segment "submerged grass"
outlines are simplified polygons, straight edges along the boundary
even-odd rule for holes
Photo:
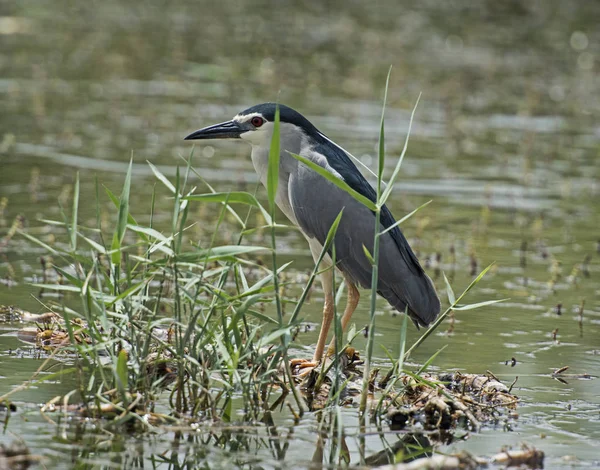
[[[65,228],[68,243],[51,246],[26,232],[22,234],[61,261],[53,267],[64,282],[35,284],[39,288],[66,294],[49,308],[63,318],[67,338],[53,356],[68,353],[76,365],[62,373],[76,373],[78,394],[69,396],[81,402],[88,416],[107,416],[103,411],[110,406],[116,423],[135,422],[147,427],[153,424],[142,416],[154,412],[158,402],[166,395],[171,419],[192,419],[226,422],[237,420],[244,422],[268,421],[271,412],[286,403],[294,416],[301,417],[307,405],[290,370],[288,352],[298,327],[301,309],[320,270],[320,263],[327,254],[336,259],[333,242],[343,211],[332,225],[322,251],[298,299],[283,296],[279,276],[290,264],[279,266],[276,245],[275,196],[277,192],[280,148],[277,111],[267,178],[268,209],[253,194],[244,191],[216,192],[209,184],[207,193],[200,194],[187,182],[193,169],[189,158],[182,176],[179,169],[173,182],[149,162],[155,176],[172,196],[171,224],[167,233],[156,230],[154,222],[156,190],[153,194],[147,225],[140,224],[131,214],[131,161],[119,197],[105,187],[106,194],[116,207],[116,222],[111,231],[101,224],[99,184],[96,185],[96,226],[90,229],[79,225],[79,176],[75,180],[71,215],[50,223]],[[398,177],[417,105],[412,112],[404,148],[389,180],[384,185],[385,147],[385,114],[381,116],[375,203],[352,190],[348,185],[301,156],[294,156],[374,211],[376,228],[372,254],[367,252],[373,268],[367,347],[361,381],[360,406],[363,427],[372,390],[372,364],[376,330],[376,306],[380,235],[380,215]],[[484,306],[496,301],[467,305],[460,303],[487,271],[487,267],[458,298],[445,280],[450,306],[410,348],[406,345],[407,316],[402,321],[399,358],[390,358],[391,367],[381,385],[375,413],[378,417],[401,391],[406,358],[432,334],[450,312]],[[344,426],[339,412],[340,398],[350,380],[342,374],[345,345],[336,308],[334,328],[337,340],[331,363],[322,367],[310,393],[316,393],[333,371],[325,403],[332,413],[321,422],[340,443]],[[188,222],[191,204],[219,203],[220,210],[210,242],[205,246],[193,243],[186,233],[194,224]],[[249,222],[258,210],[270,235],[270,246],[247,244],[246,236],[256,230]],[[238,229],[234,244],[218,245],[216,236],[229,213]],[[258,253],[270,253],[271,267],[267,268],[254,257]],[[333,445],[330,462],[340,461],[342,449]],[[256,308],[261,305],[273,306],[275,319]],[[295,305],[287,321],[283,310],[284,302]],[[418,381],[429,363],[411,376]],[[356,334],[356,328],[350,328],[348,345]],[[389,81],[388,73],[383,106],[384,111]],[[399,220],[400,224],[419,209]]]

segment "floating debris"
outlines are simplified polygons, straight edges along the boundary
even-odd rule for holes
[[[583,323],[584,313],[585,303],[585,299],[582,299],[581,303],[580,304],[577,309],[579,316],[579,323],[580,337],[583,337]]]
[[[503,364],[508,365],[510,364],[511,367],[515,367],[517,365],[517,361],[515,357],[511,357],[511,359],[504,362],[506,363]]]
[[[40,314],[34,314],[13,306],[0,305],[0,322],[13,322],[34,323],[49,324],[57,322],[61,320],[61,317],[57,314],[53,312],[48,312]]]
[[[406,463],[400,463],[378,467],[378,470],[428,470],[432,469],[439,470],[453,470],[462,469],[466,470],[475,469],[486,465],[485,459],[478,459],[465,452],[454,455],[437,455],[422,458]]]
[[[594,377],[588,373],[574,374],[564,374],[564,372],[568,370],[570,366],[564,366],[553,371],[552,377],[564,383],[567,382],[563,380],[568,378],[573,379],[591,379]]]
[[[431,442],[425,434],[421,433],[407,433],[389,447],[365,458],[365,464],[370,467],[385,468],[384,465],[392,464],[398,461],[407,462],[425,460],[433,455]],[[417,449],[423,449],[422,453]]]
[[[559,317],[562,313],[562,303],[558,303],[554,309],[554,311]]]
[[[502,465],[508,467],[527,467],[533,469],[539,469],[543,468],[544,456],[544,452],[536,449],[524,444],[521,450],[511,450],[503,451],[489,458],[473,456],[466,452],[450,455],[435,455],[413,460],[407,463],[403,463],[381,466],[377,470],[428,470],[432,469],[439,470],[471,470],[488,467],[489,464]]]
[[[484,422],[498,422],[498,410],[502,408],[515,409],[519,399],[511,393],[510,389],[490,373],[483,375],[455,373],[418,375],[412,374],[401,375],[395,382],[394,388],[389,386],[393,374],[389,373],[378,380],[380,369],[373,369],[368,383],[371,399],[372,409],[376,409],[380,399],[384,404],[383,409],[387,409],[387,418],[392,430],[404,429],[417,424],[428,430],[446,431],[460,427],[478,431]],[[349,405],[354,403],[354,398],[359,396],[363,385],[361,367],[362,363],[355,350],[351,348],[341,355],[340,366],[332,366],[329,362],[312,370],[303,378],[302,389],[310,409],[314,411],[329,405],[332,394],[337,394],[340,405]]]
[[[5,401],[1,402],[0,403],[0,412],[5,412],[7,411],[12,412],[16,412],[17,410],[17,406],[12,403]]]
[[[524,444],[521,450],[508,450],[500,452],[491,458],[490,463],[505,465],[508,467],[527,466],[531,468],[539,469],[543,468],[544,452]]]
[[[115,400],[115,403],[105,403],[82,405],[84,404],[65,404],[61,405],[57,404],[62,398],[58,397],[40,407],[41,414],[48,418],[46,415],[56,413],[68,413],[77,417],[85,418],[106,419],[116,419],[125,417],[130,413],[134,413],[139,417],[143,417],[145,422],[154,426],[168,424],[181,424],[182,420],[170,416],[152,412],[144,409],[143,405],[142,394],[137,394],[134,396],[128,394],[128,404]],[[106,396],[115,395],[114,390],[105,393]]]
[[[417,377],[407,375],[399,378],[405,387],[392,403],[395,407],[388,412],[388,419],[394,429],[401,429],[408,425],[420,424],[426,429],[447,430],[458,427],[466,427],[478,432],[483,422],[497,422],[497,408],[515,408],[519,398],[509,393],[509,388],[496,379],[486,375],[462,374],[458,372],[438,376],[431,374],[427,374]]]
[[[520,264],[521,268],[525,268],[527,264],[527,241],[523,240],[521,244],[520,251]]]
[[[5,470],[25,470],[35,463],[40,460],[39,457],[32,456],[27,446],[23,442],[15,441],[8,445],[0,444],[0,469]]]
[[[592,259],[592,255],[588,253],[585,257],[582,263],[581,267],[581,271],[583,275],[587,278],[590,278],[589,265]]]
[[[478,270],[478,264],[477,259],[474,254],[471,254],[470,257],[470,274],[471,276],[475,276],[477,274]]]

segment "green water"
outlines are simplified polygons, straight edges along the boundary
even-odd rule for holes
[[[459,292],[472,280],[471,270],[497,263],[469,300],[510,299],[502,304],[458,313],[453,334],[447,335],[443,327],[412,358],[421,363],[446,344],[434,367],[482,374],[488,369],[508,385],[518,376],[513,391],[520,397],[519,416],[507,429],[500,424],[440,449],[493,455],[504,445],[532,444],[547,453],[546,468],[600,465],[600,401],[597,378],[600,374],[600,81],[597,77],[600,63],[600,3],[586,1],[506,2],[333,2],[329,4],[289,2],[128,2],[18,1],[0,6],[0,199],[6,198],[0,214],[0,240],[7,235],[16,217],[23,215],[26,229],[44,238],[51,230],[38,219],[61,219],[59,203],[68,208],[76,171],[81,179],[80,222],[95,226],[95,179],[118,193],[130,155],[134,158],[132,211],[142,217],[148,214],[154,178],[145,162],[149,159],[171,177],[192,146],[181,138],[201,126],[226,120],[252,104],[278,99],[304,113],[320,130],[374,168],[382,94],[388,66],[393,65],[386,118],[387,166],[392,168],[403,144],[412,107],[422,92],[401,177],[389,205],[397,218],[430,200],[434,201],[404,226],[404,232],[433,277],[446,305],[442,270]],[[149,466],[153,455],[174,452],[175,435],[169,430],[153,435],[125,435],[92,423],[48,422],[40,416],[36,405],[72,390],[72,382],[36,385],[11,397],[19,406],[0,438],[0,444],[21,438],[48,468],[83,468],[84,463],[109,468]],[[178,443],[180,463],[187,451],[198,464],[230,469],[236,461],[271,469],[279,465],[271,442],[290,442],[285,454],[285,466],[308,467],[316,445],[316,415],[309,415],[296,425],[287,413],[275,416],[279,438],[268,441],[265,429],[257,427],[254,441],[235,450],[201,437]],[[0,245],[0,304],[15,305],[33,312],[45,312],[29,282],[40,280],[42,250],[17,235]],[[197,144],[192,162],[206,180],[219,190],[255,188],[256,178],[244,142]],[[18,325],[0,324],[0,396],[31,377],[44,360],[14,335]],[[311,268],[311,256],[302,236],[293,229],[280,235],[281,261],[294,260],[293,269],[303,274]],[[382,301],[377,322],[377,342],[397,354],[400,321]],[[303,316],[314,327],[299,336],[299,353],[309,357],[317,335],[322,294],[317,290]],[[194,205],[193,237],[200,242],[210,239],[215,210]],[[358,461],[357,412],[349,408],[342,412],[351,459]],[[554,380],[552,370],[569,365],[568,374],[591,373],[592,379]],[[368,322],[368,300],[365,294],[353,319],[359,329]],[[171,203],[159,187],[157,222],[164,221]],[[366,438],[369,452],[383,448],[378,436]],[[379,363],[386,364],[382,347],[375,346]],[[102,213],[110,213],[110,202],[102,199]],[[355,346],[364,352],[365,340],[360,337]],[[585,301],[581,325],[578,308]],[[418,334],[410,329],[409,342]]]

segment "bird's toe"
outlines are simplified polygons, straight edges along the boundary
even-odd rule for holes
[[[304,359],[300,358],[290,359],[290,365],[292,372],[295,377],[303,377],[309,374],[313,369],[319,365],[319,363],[313,360]]]

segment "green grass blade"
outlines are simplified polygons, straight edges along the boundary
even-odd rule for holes
[[[80,287],[70,286],[72,285],[49,284],[36,283],[32,283],[28,285],[35,287],[46,290],[65,292],[71,292],[80,293],[81,291]]]
[[[379,159],[377,185],[377,193],[376,198],[377,202],[375,211],[373,248],[371,260],[372,271],[371,276],[371,282],[370,317],[367,340],[365,361],[363,369],[363,381],[361,393],[359,409],[362,416],[365,416],[367,404],[368,386],[372,358],[375,340],[376,310],[376,302],[378,287],[379,273],[378,275],[379,263],[380,227],[382,201],[382,181],[383,169],[385,165],[385,138],[384,127],[385,105],[389,84],[389,79],[391,72],[390,66],[386,83],[379,138]]]
[[[431,200],[428,201],[417,208],[397,221],[392,225],[381,232],[382,235],[392,230],[396,227],[400,225],[419,211],[428,205],[433,201]]]
[[[446,349],[447,345],[444,345],[437,351],[421,366],[417,372],[417,375],[420,375],[427,370],[441,352]]]
[[[230,192],[224,192],[210,193],[195,195],[191,195],[183,197],[182,200],[206,202],[229,203],[227,204],[237,203],[249,205],[257,208],[261,206],[253,195],[247,192],[239,191],[234,191]]]
[[[258,246],[229,245],[228,245],[224,245],[220,246],[217,246],[204,251],[200,256],[205,256],[210,255],[208,259],[214,260],[220,257],[226,257],[237,256],[241,254],[251,253],[258,251],[268,251],[269,248]],[[181,258],[185,258],[185,255],[180,255]]]
[[[105,191],[111,201],[115,206],[118,210],[120,203],[119,199],[108,187],[104,186]],[[135,225],[139,225],[138,224],[135,218],[130,214],[128,214],[128,218],[127,219],[129,224]]]
[[[367,247],[364,244],[362,245],[363,251],[369,262],[372,266],[375,262],[374,259],[372,255],[369,251]]]
[[[113,308],[115,303],[126,298],[131,297],[151,282],[154,278],[154,276],[150,276],[150,277],[132,286],[117,296],[109,303],[108,308]]]
[[[215,193],[215,192],[211,185],[206,182],[200,173],[193,168],[191,168],[191,172],[195,174],[208,188],[211,192]],[[259,208],[267,224],[271,224],[271,218],[267,211],[259,203]],[[244,225],[241,219],[233,209],[228,205],[228,211],[239,221],[242,226]]]
[[[456,301],[447,308],[425,332],[413,344],[406,353],[406,358],[425,341],[439,326],[443,322],[450,311],[455,310],[459,301],[474,287],[491,268],[494,263],[492,263],[486,268],[476,277],[456,300]]]
[[[385,401],[392,389],[400,378],[403,371],[406,345],[406,341],[408,320],[408,315],[405,313],[402,317],[402,323],[400,335],[400,347],[398,359],[395,363],[390,375],[394,376],[388,383],[377,404],[377,413],[379,413],[383,407]]]
[[[147,162],[155,176],[165,185],[170,192],[174,194],[176,191],[175,187],[173,185],[161,171],[154,165],[149,161],[147,161]]]
[[[403,317],[403,321],[401,330],[399,358],[397,364],[397,372],[399,375],[402,371],[404,366],[404,361],[406,345],[407,330],[408,320],[408,316],[406,313]]]
[[[337,177],[319,165],[308,159],[299,155],[290,152],[290,155],[303,163],[311,169],[350,195],[355,199],[373,211],[377,209],[376,204],[369,199],[353,189],[343,180]]]
[[[111,247],[112,252],[111,257],[113,264],[119,264],[121,260],[121,248],[126,229],[129,212],[129,201],[131,181],[132,165],[132,158],[130,161],[118,207],[119,209],[117,223],[113,236],[113,239]]]
[[[505,298],[503,299],[484,301],[472,304],[462,305],[457,305],[453,307],[453,310],[460,311],[470,310],[486,306],[491,305],[509,300],[509,298]]]
[[[448,299],[450,305],[454,305],[456,302],[456,297],[454,292],[451,286],[449,281],[446,276],[444,272],[443,275],[446,286]]]
[[[331,246],[335,237],[340,222],[344,212],[344,208],[342,208],[338,215],[332,224],[328,232],[323,248],[327,251]]]
[[[285,335],[289,335],[291,330],[292,326],[289,325],[278,329],[264,336],[258,341],[257,345],[259,348],[267,346],[280,338]]]
[[[22,231],[23,230],[17,230],[17,234],[18,233],[32,242],[42,247],[50,253],[54,255],[59,255],[60,253],[52,247],[49,245],[43,242],[37,238],[32,236],[27,233]]]
[[[457,299],[456,302],[457,304],[483,277],[492,267],[495,263],[496,262],[493,262],[484,269],[469,285]]]
[[[261,279],[251,286],[250,286],[235,298],[241,298],[258,292],[262,290],[268,283],[272,282],[273,278],[273,274],[272,273]],[[292,261],[284,264],[278,268],[278,275],[282,272],[289,266],[294,262]]]
[[[280,115],[279,106],[276,106],[275,118],[273,126],[273,131],[269,153],[268,171],[267,180],[267,187],[268,199],[271,207],[274,207],[278,185],[279,171],[280,149]]]
[[[154,229],[131,224],[127,224],[128,229],[139,234],[143,234],[147,237],[154,238],[155,239],[164,242],[170,240],[161,233]],[[144,241],[149,241],[149,238],[148,238]]]
[[[78,231],[77,229],[78,213],[79,197],[80,189],[79,172],[76,172],[76,178],[74,188],[73,198],[72,215],[71,219],[70,236],[71,248],[74,253],[77,248],[77,235]]]
[[[81,288],[82,284],[82,281],[65,270],[58,266],[54,265],[53,267],[57,273],[58,273],[62,276],[71,284],[76,287]]]
[[[183,200],[180,204],[180,211],[179,228],[177,236],[176,244],[178,253],[180,251],[183,243],[183,235],[186,228],[185,226],[189,212],[189,205],[188,201]]]
[[[116,369],[117,376],[120,383],[119,390],[126,391],[128,386],[128,376],[127,357],[127,353],[123,348],[119,353],[117,358]],[[125,399],[125,396],[122,397]],[[125,393],[122,394],[125,395]]]
[[[395,182],[400,170],[406,152],[411,131],[414,117],[415,113],[421,97],[421,94],[419,94],[410,118],[408,130],[405,141],[404,146],[395,168],[390,179],[387,184],[379,201],[379,203],[381,206],[385,204],[391,194]]]
[[[171,215],[171,229],[174,234],[177,233],[177,221],[179,220],[180,212],[180,200],[181,196],[180,191],[180,169],[178,165],[176,169],[175,184],[175,195],[172,214]],[[176,253],[178,250],[173,242],[173,249]]]
[[[121,243],[124,237],[126,229],[128,216],[129,212],[129,202],[131,182],[132,168],[132,159],[130,159],[130,162],[126,176],[122,192],[119,202],[119,210],[117,226],[117,230],[119,242]]]
[[[377,184],[377,195],[381,195],[381,188],[383,176],[385,161],[385,111],[387,99],[389,85],[390,75],[391,77],[392,66],[390,66],[387,76],[386,80],[380,125],[379,141],[378,148],[378,161]]]
[[[106,254],[106,250],[105,247],[96,242],[90,238],[86,237],[80,233],[79,236],[95,250],[99,253],[104,254]]]

